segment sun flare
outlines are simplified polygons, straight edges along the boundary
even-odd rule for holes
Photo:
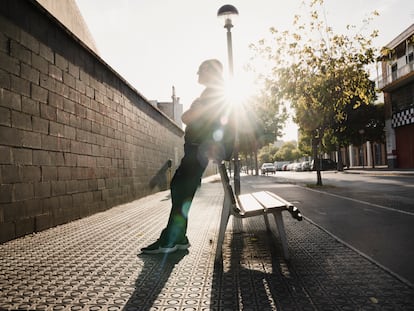
[[[249,98],[255,95],[257,92],[256,86],[253,78],[246,74],[240,74],[226,80],[225,83],[225,96],[227,101],[232,105],[238,106],[243,104],[247,102]]]

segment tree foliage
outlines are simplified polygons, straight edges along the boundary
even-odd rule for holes
[[[328,147],[333,142],[332,137],[346,129],[347,108],[357,109],[362,106],[372,103],[375,97],[374,86],[367,71],[367,66],[375,61],[375,51],[372,45],[372,39],[378,35],[376,30],[367,35],[357,33],[353,35],[334,33],[333,29],[327,25],[319,12],[323,11],[323,0],[312,0],[307,2],[309,9],[309,17],[308,22],[303,22],[302,16],[296,15],[293,22],[294,31],[280,31],[275,28],[271,29],[273,42],[269,43],[263,39],[252,47],[257,53],[270,61],[272,70],[265,78],[266,92],[270,102],[288,100],[295,112],[294,121],[298,124],[301,133],[311,141],[313,158],[318,159],[318,147],[323,146]],[[320,171],[317,166],[317,184],[322,185]],[[355,28],[348,25],[349,31]],[[378,14],[374,12],[373,16]]]

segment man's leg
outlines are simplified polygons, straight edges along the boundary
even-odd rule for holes
[[[188,152],[184,157],[171,182],[171,192],[172,206],[166,230],[166,234],[168,234],[168,240],[172,242],[177,242],[184,238],[185,238],[187,227],[189,210],[191,205],[196,191],[201,182],[202,175],[209,161],[205,159],[200,160],[197,156],[196,151]]]
[[[178,249],[185,249],[189,247],[189,243],[186,236],[188,213],[195,193],[201,181],[202,175],[208,163],[208,159],[199,155],[197,147],[185,148],[185,154],[171,182],[171,190],[172,206],[167,226],[162,232],[158,241],[141,250],[145,253],[167,253],[172,252]]]

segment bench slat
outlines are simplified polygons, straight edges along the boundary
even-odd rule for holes
[[[263,205],[265,209],[281,208],[286,207],[286,203],[280,200],[275,197],[270,193],[266,191],[261,191],[259,192],[255,192],[251,194],[256,198],[257,202],[258,201]]]
[[[260,215],[264,213],[264,209],[263,207],[252,194],[243,194],[238,196],[238,206],[240,210],[240,215],[245,217],[257,215]]]

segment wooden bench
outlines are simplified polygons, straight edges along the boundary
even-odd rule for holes
[[[220,175],[224,191],[224,199],[217,245],[215,261],[221,261],[222,246],[226,229],[230,215],[240,218],[244,218],[256,216],[263,216],[264,218],[267,230],[271,231],[268,216],[271,213],[274,217],[283,251],[284,258],[288,261],[289,257],[288,247],[282,214],[282,211],[288,211],[293,217],[299,221],[302,221],[302,216],[299,210],[293,205],[279,196],[267,191],[262,191],[244,194],[235,196],[233,192],[224,162],[218,165]]]

